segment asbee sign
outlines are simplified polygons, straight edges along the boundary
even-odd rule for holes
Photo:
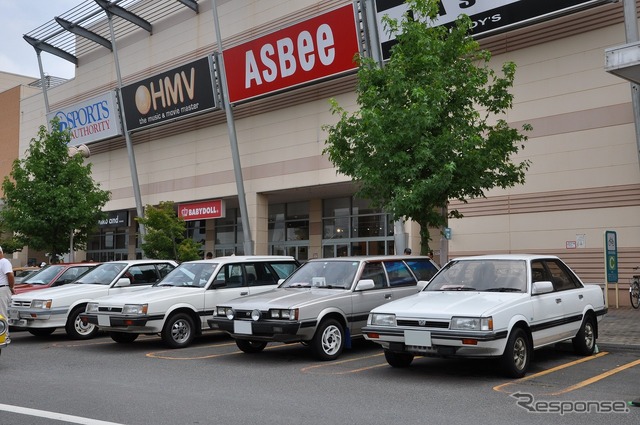
[[[472,31],[475,36],[482,34],[486,35],[505,31],[555,17],[560,14],[567,13],[604,3],[609,0],[441,0],[439,14],[434,25],[451,25],[461,13],[468,15],[472,21]],[[387,59],[390,54],[390,48],[395,42],[383,27],[382,16],[387,15],[392,18],[399,19],[409,10],[404,0],[375,0],[378,32],[383,58]]]
[[[59,129],[63,131],[69,130],[71,138],[69,144],[71,146],[77,146],[91,143],[121,135],[122,134],[120,121],[116,101],[115,92],[111,91],[100,95],[66,108],[60,109],[47,115],[47,120],[50,121],[57,117],[59,121]]]
[[[149,126],[158,125],[217,108],[216,98],[214,94],[212,75],[208,58],[204,58],[157,75],[122,88],[122,93],[126,124],[129,131]]]
[[[223,55],[230,102],[234,103],[261,96],[307,83],[324,79],[355,69],[357,65],[354,59],[359,52],[359,39],[353,5],[348,5],[224,51]]]

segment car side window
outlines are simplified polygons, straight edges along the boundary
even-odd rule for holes
[[[364,268],[360,279],[370,279],[374,281],[374,288],[379,289],[387,287],[387,280],[383,265],[379,262],[374,263],[367,263]]]
[[[549,281],[551,280],[547,272],[545,267],[541,261],[534,261],[531,265],[531,271],[532,283],[542,281]]]
[[[385,261],[384,266],[387,272],[389,284],[392,287],[399,286],[403,286],[416,285],[417,283],[416,279],[410,271],[406,264],[402,261]]]
[[[136,265],[130,267],[128,271],[128,275],[132,276],[132,285],[145,285],[152,284],[158,281],[159,277],[156,270],[155,265]]]
[[[433,262],[426,259],[417,259],[413,260],[407,260],[406,263],[415,275],[418,280],[425,281],[429,281],[435,274],[438,270],[437,266]]]
[[[175,268],[172,264],[166,263],[162,264],[157,264],[157,269],[162,279],[164,277]]]
[[[294,272],[297,268],[299,264],[292,262],[288,262],[286,263],[283,262],[279,263],[269,263],[269,265],[274,271],[279,279],[284,279]]]
[[[231,288],[237,288],[241,287],[246,286],[246,281],[243,276],[243,269],[242,265],[238,264],[227,264],[222,266],[215,278],[215,282],[224,282],[224,287]]]
[[[556,291],[560,291],[578,288],[580,284],[567,269],[554,260],[547,260],[546,264],[551,275],[551,280]]]
[[[267,263],[263,262],[259,262],[252,264],[246,264],[245,269],[247,276],[247,281],[249,286],[254,286],[273,285],[277,284],[279,277],[271,267]]]

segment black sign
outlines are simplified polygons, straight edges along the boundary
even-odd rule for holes
[[[562,14],[609,2],[609,0],[441,0],[439,15],[435,22],[436,25],[450,26],[461,13],[469,16],[473,23],[472,31],[474,36],[495,34],[556,17]],[[399,19],[409,10],[403,0],[376,0],[376,8],[379,37],[384,60],[388,58],[390,49],[395,42],[386,32],[381,21],[382,15],[388,15],[393,18]]]
[[[98,223],[100,228],[111,227],[125,227],[129,225],[128,220],[129,216],[128,211],[124,210],[119,211],[115,211],[109,212],[107,218],[99,221]]]
[[[214,93],[212,76],[208,58],[204,58],[122,88],[122,99],[127,127],[129,131],[160,124],[175,120],[216,108],[217,104]]]

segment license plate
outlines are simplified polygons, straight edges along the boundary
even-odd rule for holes
[[[23,319],[9,319],[8,321],[9,325],[16,326],[26,326],[27,324],[27,320]]]
[[[405,345],[431,347],[431,336],[430,331],[423,331],[405,330],[404,334],[405,340]]]
[[[251,335],[252,333],[252,326],[251,322],[247,321],[234,321],[234,333],[239,334],[244,334]]]
[[[100,315],[97,315],[98,321],[98,326],[110,326],[110,320],[109,316],[102,315],[98,314]]]
[[[9,309],[8,311],[8,315],[10,319],[18,319],[19,317],[19,313],[17,309]]]

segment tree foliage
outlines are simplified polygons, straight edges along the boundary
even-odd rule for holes
[[[147,205],[145,208],[145,217],[137,218],[137,221],[144,225],[147,231],[142,247],[146,257],[157,259],[171,259],[179,261],[187,261],[200,259],[199,248],[198,244],[190,238],[186,238],[186,225],[184,220],[177,216],[174,210],[174,203],[170,201],[165,201],[156,206]]]
[[[69,156],[68,145],[70,138],[69,131],[60,131],[58,121],[51,121],[52,132],[48,132],[45,126],[40,127],[37,138],[32,139],[24,158],[14,160],[10,175],[5,177],[2,184],[5,207],[0,213],[3,224],[13,233],[17,245],[22,246],[28,245],[31,249],[48,252],[52,259],[70,251],[70,240],[73,232],[73,249],[84,249],[89,236],[104,215],[102,208],[110,198],[110,192],[102,190],[99,185],[91,177],[91,163],[85,164],[81,155]]]
[[[451,28],[428,25],[438,14],[438,0],[408,0],[409,8],[412,12],[401,20],[385,19],[385,25],[397,41],[387,62],[379,67],[372,59],[360,57],[356,92],[359,111],[349,113],[332,98],[331,111],[339,117],[338,123],[324,127],[329,133],[324,151],[339,171],[358,183],[360,197],[370,199],[374,206],[382,208],[396,219],[412,219],[421,225],[422,254],[428,253],[430,236],[427,228],[446,225],[448,217],[462,217],[458,211],[452,210],[443,215],[450,199],[465,200],[485,196],[485,191],[495,187],[506,188],[523,183],[529,161],[514,163],[512,158],[523,146],[526,136],[508,125],[504,117],[512,105],[513,97],[509,92],[514,80],[516,65],[511,62],[503,63],[501,77],[489,66],[490,52],[481,50],[478,43],[468,36],[472,21],[466,16],[461,16]],[[530,125],[524,125],[522,131],[530,130]]]

